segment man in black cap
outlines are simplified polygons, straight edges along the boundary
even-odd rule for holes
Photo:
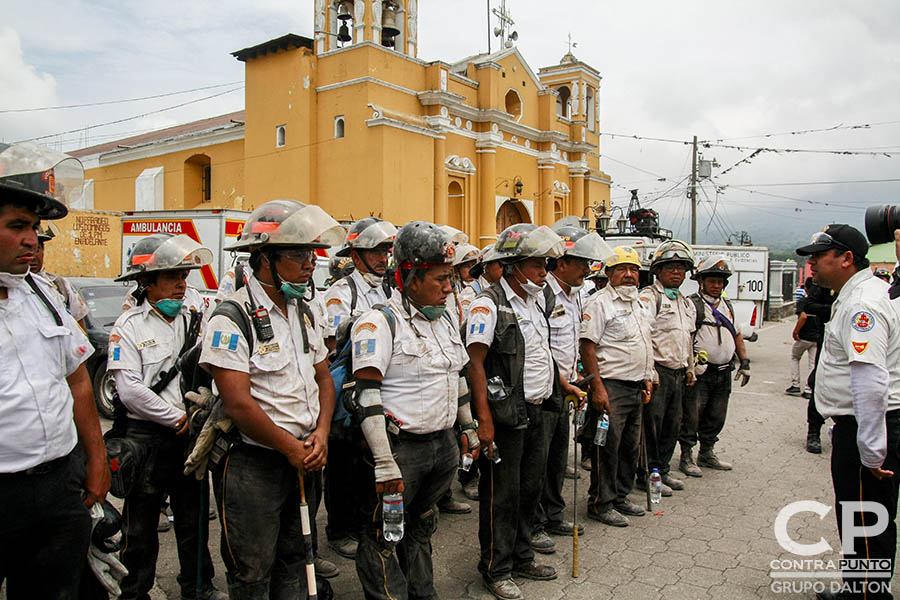
[[[890,597],[890,579],[897,541],[895,520],[898,500],[898,478],[893,475],[900,465],[896,444],[900,438],[900,330],[896,325],[900,320],[900,305],[889,300],[882,282],[875,278],[865,257],[869,247],[862,233],[848,225],[833,224],[813,236],[812,243],[796,250],[799,255],[807,256],[816,284],[835,290],[836,296],[818,367],[815,395],[816,405],[822,416],[834,420],[831,466],[839,534],[842,540],[842,556],[847,562],[843,586],[838,597]],[[889,568],[880,567],[882,562],[888,562]],[[843,515],[843,511],[854,511],[851,515]],[[820,598],[834,597],[823,593]]]

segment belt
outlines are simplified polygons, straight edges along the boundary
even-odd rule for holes
[[[43,463],[19,472],[9,473],[0,473],[0,478],[8,478],[46,475],[65,465],[70,457],[71,453],[66,455]]]
[[[707,370],[711,369],[717,371],[722,371],[731,369],[731,363],[719,364],[707,363]]]
[[[677,376],[678,375],[684,375],[688,369],[685,367],[678,368],[676,369],[670,368],[660,364],[659,362],[655,364],[657,370],[661,370]]]
[[[836,423],[856,424],[856,420],[854,415],[836,415],[831,417]],[[893,409],[895,410],[888,411],[885,415],[886,418],[896,419],[900,418],[900,409]]]
[[[615,379],[604,379],[603,381],[613,382],[627,387],[638,388],[644,388],[644,380],[638,381],[631,381]]]
[[[399,440],[408,441],[416,441],[420,442],[431,441],[444,435],[450,429],[445,429],[433,432],[421,434],[412,433],[401,429],[398,433],[390,433]]]

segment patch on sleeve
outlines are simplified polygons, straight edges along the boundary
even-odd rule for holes
[[[354,335],[358,335],[362,331],[369,331],[373,332],[377,330],[377,326],[373,323],[369,322],[363,322],[356,327],[354,331]]]
[[[112,343],[120,342],[121,338],[118,334],[111,334],[109,337],[109,342]]]
[[[583,313],[582,316],[583,321],[590,321],[591,319],[591,318],[590,314],[586,313]]]
[[[212,338],[211,347],[224,350],[235,351],[237,350],[239,339],[239,335],[235,333],[231,333],[219,331],[215,331]]]
[[[304,322],[307,328],[312,328],[312,323],[308,315],[304,313],[303,318],[304,316]]]
[[[375,352],[376,344],[376,339],[369,339],[355,342],[355,357],[360,357],[366,354],[371,354]]]
[[[869,342],[859,342],[851,341],[851,344],[854,350],[858,354],[863,354],[867,349]]]
[[[470,325],[469,335],[483,334],[485,329],[485,323],[475,324]]]
[[[84,356],[88,351],[88,350],[87,346],[79,346],[76,351],[79,356]]]
[[[482,314],[490,315],[491,313],[490,309],[484,306],[479,306],[471,307],[470,314],[472,315],[481,313]]]
[[[326,308],[327,306],[338,305],[342,305],[342,300],[339,298],[332,298],[326,301]]]
[[[864,311],[860,311],[853,315],[852,320],[852,328],[863,333],[869,331],[874,327],[874,317],[871,313]]]
[[[117,346],[113,348],[112,355],[112,360],[115,361],[119,361],[120,359],[120,355],[121,351],[120,347]]]

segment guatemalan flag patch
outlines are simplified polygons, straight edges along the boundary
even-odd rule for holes
[[[238,346],[239,339],[239,335],[235,333],[231,333],[220,331],[215,331],[212,340],[211,347],[214,348],[232,351],[236,351]]]

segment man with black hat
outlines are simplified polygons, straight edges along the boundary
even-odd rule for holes
[[[900,306],[890,300],[883,283],[872,275],[866,255],[869,246],[862,234],[850,225],[832,224],[813,236],[811,244],[797,249],[798,255],[807,256],[816,283],[834,290],[837,295],[826,331],[816,382],[815,398],[819,413],[834,420],[831,465],[838,529],[842,539],[842,555],[845,560],[868,559],[856,562],[852,572],[846,570],[842,593],[869,597],[890,597],[890,581],[897,542],[895,522],[900,481],[894,474],[900,467],[897,446],[900,435],[900,315]],[[890,568],[876,574],[870,573],[873,559],[888,559]],[[873,590],[869,584],[879,582],[879,590]],[[844,515],[843,511],[854,511],[852,515]]]
[[[75,599],[91,536],[91,521],[87,507],[103,501],[110,486],[110,473],[89,377],[84,364],[92,352],[91,345],[48,282],[28,273],[38,245],[37,234],[39,221],[65,217],[68,201],[81,195],[84,169],[78,160],[34,144],[0,144],[0,366],[0,407],[0,511],[6,517],[0,521],[0,587],[4,585],[8,599],[36,598]],[[84,458],[74,451],[78,444],[86,456],[86,473]]]
[[[84,319],[89,314],[89,309],[86,303],[79,293],[63,276],[45,271],[44,264],[45,242],[55,239],[58,229],[53,225],[48,223],[38,229],[37,233],[38,245],[33,259],[30,264],[31,272],[41,276],[52,284],[62,297],[66,308],[83,329],[87,330]]]

